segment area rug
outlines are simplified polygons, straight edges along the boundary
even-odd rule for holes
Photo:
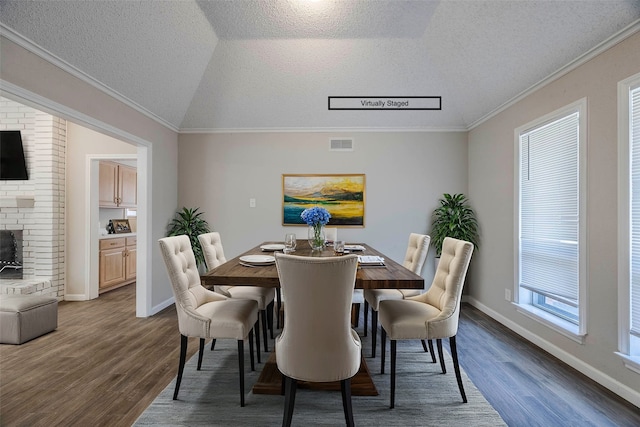
[[[432,363],[430,354],[424,352],[420,342],[398,342],[397,361],[396,402],[394,410],[389,408],[390,370],[388,356],[385,374],[380,375],[380,356],[375,358],[365,357],[379,396],[352,396],[355,424],[377,426],[502,426],[506,425],[497,412],[486,400],[463,371],[461,375],[469,403],[463,403],[458,389],[450,355],[445,351],[447,374],[442,374],[439,363]],[[245,407],[240,407],[237,354],[237,343],[233,340],[218,340],[215,351],[206,350],[201,371],[196,371],[197,355],[190,359],[185,367],[178,400],[172,400],[175,380],[167,386],[138,419],[135,426],[276,426],[282,423],[284,396],[278,395],[254,394],[251,390],[268,358],[264,357],[262,364],[256,364],[256,371],[249,371],[249,360],[246,356]],[[340,391],[297,390],[293,419],[293,426],[340,426],[345,424]],[[371,347],[368,338],[362,338],[366,356]]]

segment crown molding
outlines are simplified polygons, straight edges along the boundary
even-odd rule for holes
[[[218,129],[214,128],[194,128],[180,129],[179,134],[211,134],[234,133],[346,133],[344,132],[353,133],[380,133],[403,132],[466,132],[469,130],[465,127],[438,128],[434,127],[414,128],[376,128],[354,127],[320,128],[313,128],[308,128],[222,128]]]
[[[20,87],[4,80],[0,78],[0,96],[8,98],[61,118],[74,121],[75,123],[82,124],[94,130],[111,135],[139,146],[143,146],[150,147],[150,142],[130,133],[98,120],[83,113],[70,108]]]
[[[179,128],[173,125],[130,99],[116,91],[75,67],[37,44],[31,40],[16,32],[2,23],[0,23],[0,36],[4,37],[46,61],[110,96],[174,132],[178,132]]]
[[[615,34],[550,75],[522,92],[492,111],[469,125],[467,129],[469,131],[495,116],[545,86],[560,78],[624,40],[628,38],[640,30],[640,19],[635,21]]]

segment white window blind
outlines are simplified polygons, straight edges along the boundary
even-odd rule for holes
[[[579,271],[579,166],[578,162],[579,140],[579,113],[575,112],[561,118],[527,131],[520,134],[521,163],[520,170],[520,286],[532,291],[552,298],[574,307],[578,307]]]
[[[630,132],[631,154],[631,334],[640,337],[640,86],[630,91]]]

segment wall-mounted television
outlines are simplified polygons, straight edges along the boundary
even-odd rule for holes
[[[20,130],[2,130],[0,133],[0,180],[28,180],[28,175]]]

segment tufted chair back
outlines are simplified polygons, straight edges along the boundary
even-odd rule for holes
[[[415,233],[411,233],[409,239],[407,250],[404,258],[403,265],[406,268],[419,275],[421,274],[428,251],[430,242],[430,236]]]
[[[212,232],[203,234],[197,236],[200,243],[203,253],[205,259],[205,263],[208,271],[212,270],[227,261],[225,257],[220,234],[219,232]],[[230,286],[215,285],[214,288],[215,292],[222,294],[228,297],[232,297],[228,290]]]
[[[209,271],[227,261],[224,254],[220,233],[218,232],[210,232],[198,236],[198,239],[202,248],[207,268]]]
[[[458,321],[462,291],[468,267],[470,262],[474,247],[472,243],[452,238],[446,237],[443,243],[441,258],[431,286],[425,293],[408,299],[422,302],[430,305],[440,310],[439,315],[428,322],[428,338],[439,338],[455,336],[458,328]]]
[[[171,282],[178,318],[179,328],[181,335],[205,338],[209,337],[210,319],[198,313],[197,308],[208,302],[227,299],[225,297],[208,290],[201,285],[200,276],[197,268],[194,254],[188,236],[182,235],[163,238],[159,240],[160,249],[163,257],[167,272]]]

